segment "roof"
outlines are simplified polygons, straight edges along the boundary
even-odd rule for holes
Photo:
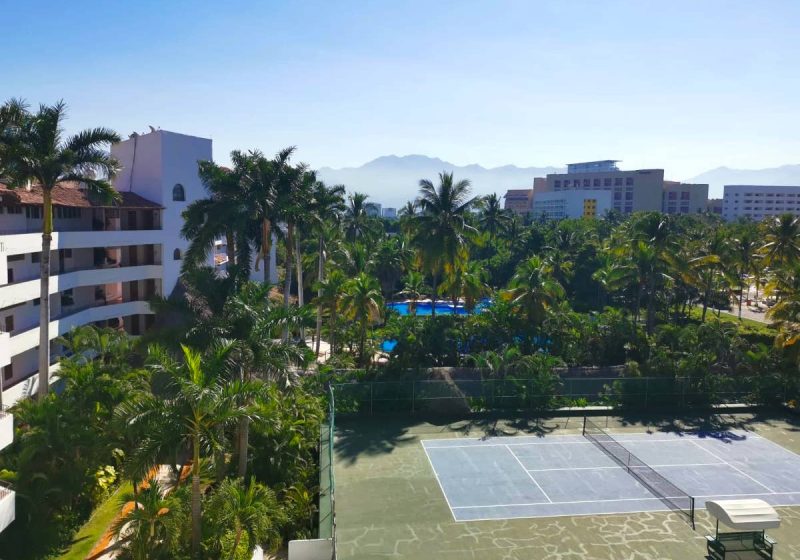
[[[92,195],[77,182],[64,182],[56,185],[52,192],[52,200],[54,205],[68,207],[96,208],[109,207],[134,208],[162,208],[162,206],[143,197],[133,192],[119,192],[120,200],[113,202],[102,201]],[[29,188],[22,187],[14,189],[9,188],[6,184],[0,183],[0,199],[11,198],[16,204],[27,205],[39,205],[43,203],[42,187],[38,185],[33,185]]]
[[[732,529],[747,530],[762,530],[779,527],[780,519],[775,509],[763,500],[757,499],[743,499],[741,500],[729,500],[707,501],[705,505],[710,514]]]

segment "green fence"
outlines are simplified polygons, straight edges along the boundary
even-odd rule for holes
[[[319,511],[318,538],[324,539],[331,538],[333,545],[333,558],[336,559],[336,516],[335,493],[334,458],[334,440],[336,405],[333,386],[328,388],[328,420],[321,426],[320,435],[320,451],[319,456],[320,470]]]
[[[335,411],[340,414],[424,413],[464,413],[494,410],[551,410],[560,407],[602,405],[631,408],[676,407],[693,407],[730,403],[769,404],[785,402],[797,394],[796,388],[778,376],[768,376],[756,378],[709,376],[698,379],[657,377],[601,378],[560,378],[556,376],[542,376],[534,379],[496,379],[443,381],[435,380],[360,382],[337,384],[335,388],[336,396]]]

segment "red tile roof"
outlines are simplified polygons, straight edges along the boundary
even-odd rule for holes
[[[89,194],[87,190],[79,187],[79,183],[73,182],[64,182],[56,185],[53,190],[52,195],[53,204],[58,206],[87,208],[91,207],[152,208],[162,208],[162,206],[145,198],[133,192],[120,192],[120,200],[111,202],[100,200],[96,197]],[[0,198],[4,201],[10,198],[14,204],[29,205],[41,205],[43,200],[42,191],[40,185],[34,185],[29,188],[22,187],[11,190],[6,184],[0,183]]]

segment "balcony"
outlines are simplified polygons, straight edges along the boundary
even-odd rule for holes
[[[0,482],[0,533],[15,520],[15,492],[9,487]]]
[[[13,442],[13,415],[7,411],[7,408],[0,406],[0,450],[1,450],[9,445]]]

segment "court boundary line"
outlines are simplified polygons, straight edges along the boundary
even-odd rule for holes
[[[553,505],[568,504],[566,505],[586,503],[607,503],[638,501],[660,501],[660,498],[654,497],[647,497],[643,498],[624,498],[614,499],[592,500],[567,501],[561,502],[550,502]],[[704,495],[693,496],[696,498],[721,498],[743,496],[760,496],[783,495],[800,495],[800,491],[791,491],[771,494],[761,493],[745,493]],[[507,504],[479,505],[469,506],[456,506],[452,509],[482,509],[498,507],[521,507],[541,505],[547,505],[549,502],[531,502],[529,503]],[[675,511],[670,509],[664,511]]]
[[[607,470],[616,469],[627,470],[626,468],[619,465],[612,465],[614,466],[583,467],[539,469],[526,469],[530,472],[545,472],[568,471],[595,470]],[[700,463],[678,464],[672,464],[654,465],[648,464],[647,466],[654,468],[688,467],[705,466],[716,466],[725,465],[728,463],[720,462],[714,463]],[[631,469],[642,468],[638,466],[632,466]]]
[[[505,446],[507,450],[526,473],[529,478],[533,481],[536,486],[541,492],[548,502],[552,504],[553,502],[548,495],[541,486],[531,473],[526,469],[524,465],[520,460],[508,446]]]
[[[488,441],[524,438],[536,438],[536,440],[523,443],[486,443],[482,446],[512,445],[510,446],[527,445],[579,444],[592,443],[579,440],[570,442],[542,441],[547,438],[582,438],[581,433],[575,434],[560,434],[544,436],[524,435],[510,435],[483,437],[454,437],[419,439],[420,443],[432,442],[451,441],[461,440],[466,441]],[[707,439],[718,440],[718,438],[699,438],[699,433],[709,434],[714,432],[687,431],[668,439],[626,440],[625,436],[639,436],[654,437],[647,432],[608,432],[612,435],[621,437],[615,439],[621,443],[634,443],[642,441],[659,442],[686,441],[688,437],[693,436],[699,439]],[[749,438],[765,440],[783,449],[783,447],[764,436],[745,431],[744,435]],[[437,449],[451,447],[479,447],[482,445],[467,445],[459,446],[451,446],[431,447],[431,449]],[[791,454],[800,455],[788,450]],[[665,434],[674,432],[662,432]]]
[[[443,487],[440,479],[433,463],[433,462],[427,452],[427,450],[423,444],[422,446],[428,460],[428,462],[433,472],[438,485],[447,505],[452,517],[454,521],[458,521],[456,518],[455,513],[450,503],[446,492]]]
[[[692,440],[689,441],[700,449],[705,451],[725,463],[730,467],[741,474],[750,479],[762,487],[769,491],[770,494],[776,494],[776,492],[752,476],[733,465],[723,458],[717,455],[711,451],[705,449],[698,443]]]

